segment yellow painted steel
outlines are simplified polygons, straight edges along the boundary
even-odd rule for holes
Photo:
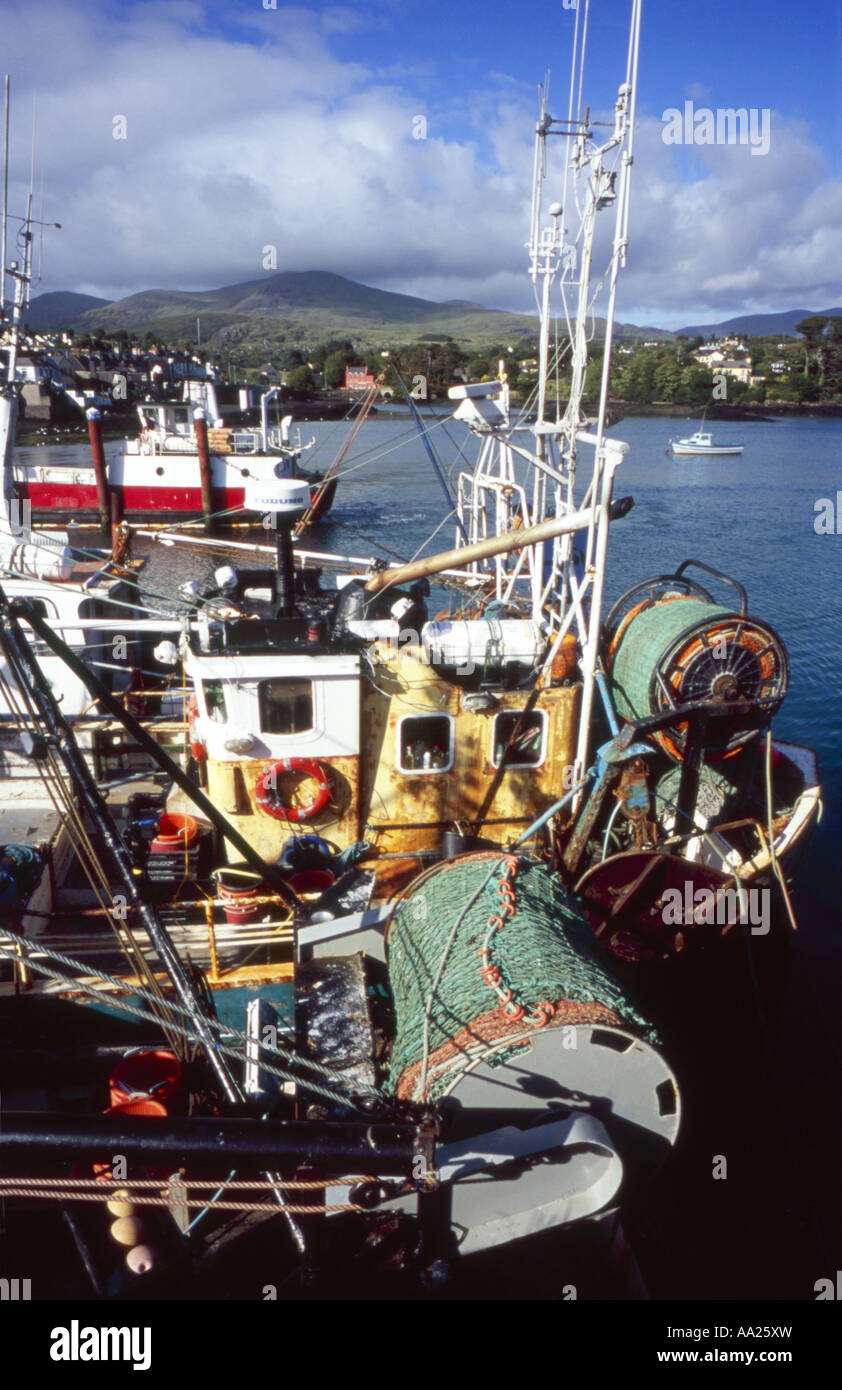
[[[295,833],[318,834],[342,850],[364,838],[373,848],[363,863],[377,873],[376,899],[387,896],[421,865],[420,852],[438,850],[444,830],[476,822],[492,787],[495,791],[484,813],[481,835],[504,847],[563,793],[566,770],[574,761],[580,686],[546,684],[538,690],[494,691],[494,707],[483,712],[466,707],[465,690],[438,674],[419,649],[378,643],[371,649],[374,677],[363,685],[361,704],[360,757],[318,759],[330,769],[333,791],[330,804],[319,817],[293,825],[271,817],[257,807],[253,790],[268,761],[243,759],[236,762],[207,761],[208,794],[267,861],[276,859],[285,840]],[[546,714],[547,730],[543,761],[536,767],[508,768],[500,773],[491,760],[494,717],[502,711],[521,712],[528,707]],[[405,716],[437,714],[452,717],[453,765],[449,771],[402,772],[399,759],[400,723]],[[288,794],[295,797],[293,774]],[[283,776],[279,777],[279,792],[284,795]]]

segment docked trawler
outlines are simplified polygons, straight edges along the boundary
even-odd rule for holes
[[[261,396],[261,427],[234,430],[217,423],[215,398],[210,394],[207,405],[193,406],[186,402],[145,401],[138,406],[139,434],[125,441],[122,450],[105,463],[105,487],[117,500],[121,516],[130,521],[184,521],[205,516],[219,518],[220,524],[240,519],[248,483],[295,477],[309,482],[310,522],[317,521],[331,508],[337,484],[301,467],[302,448],[291,445],[289,432],[290,416],[271,426],[267,409],[278,388],[273,388]],[[94,462],[86,467],[33,460],[14,464],[13,477],[15,494],[20,504],[28,504],[33,523],[46,522],[71,509],[79,523],[96,518],[101,507],[101,485],[96,475],[101,445],[94,440]],[[99,412],[88,410],[89,430],[96,431]]]
[[[778,880],[816,815],[818,788],[811,754],[774,744],[768,726],[786,692],[787,657],[773,630],[738,603],[718,602],[687,565],[633,587],[602,621],[609,528],[630,506],[613,489],[627,446],[606,436],[606,400],[617,277],[625,257],[640,5],[633,0],[627,70],[605,140],[597,146],[585,112],[556,123],[542,101],[536,144],[530,268],[542,301],[540,386],[534,426],[510,418],[505,380],[454,387],[455,415],[479,443],[477,462],[458,477],[456,548],[397,568],[364,566],[333,590],[297,559],[291,537],[308,495],[293,479],[254,486],[250,501],[277,521],[277,574],[222,569],[186,624],[179,654],[195,694],[185,732],[198,775],[190,777],[77,661],[89,689],[179,790],[126,803],[121,834],[28,647],[23,622],[57,655],[63,646],[39,613],[0,594],[0,635],[11,675],[30,690],[45,737],[35,753],[73,787],[86,819],[68,813],[43,853],[59,871],[20,888],[1,946],[0,1005],[39,1037],[41,1059],[17,1058],[53,1103],[3,1108],[0,1196],[60,1200],[96,1291],[229,1288],[259,1297],[268,1270],[323,1277],[361,1289],[372,1274],[441,1280],[460,1258],[586,1220],[611,1248],[622,1201],[646,1190],[678,1135],[683,1101],[660,1034],[639,996],[639,968],[652,958],[670,967],[740,928],[733,915],[706,911],[749,882]],[[50,1003],[70,1014],[82,1002],[132,1028],[141,1058],[126,1056],[127,1038],[92,1049],[87,1076],[105,1114],[63,1112],[53,1093],[68,1023],[48,1047]],[[602,390],[596,419],[583,418],[594,220],[608,208],[615,214]],[[563,418],[547,419],[551,287],[559,273],[578,294],[571,397]],[[568,234],[561,203],[541,211],[546,137],[567,135],[583,226]],[[82,857],[97,835],[99,907],[81,908],[66,846]],[[460,590],[459,606],[444,612],[428,587],[444,576]],[[690,885],[678,918],[664,911],[667,891]],[[25,1179],[33,1167],[46,1176],[35,1193]]]

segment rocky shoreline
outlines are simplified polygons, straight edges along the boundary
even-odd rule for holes
[[[751,403],[730,406],[721,401],[708,406],[705,412],[706,420],[754,421],[785,417],[817,417],[842,418],[842,404],[821,403],[811,404],[798,404],[775,402],[765,404]],[[665,404],[651,404],[610,400],[610,409],[618,416],[634,416],[671,417],[698,421],[702,413],[703,407],[687,405]]]

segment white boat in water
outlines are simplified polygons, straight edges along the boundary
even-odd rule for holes
[[[714,444],[711,432],[699,430],[687,438],[678,440],[670,440],[669,446],[674,456],[723,456],[740,455],[745,447],[741,444]]]

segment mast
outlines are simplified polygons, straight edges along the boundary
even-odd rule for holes
[[[0,229],[0,320],[5,316],[5,290],[7,239],[8,201],[9,126],[10,112],[10,78],[8,74],[4,77],[4,116],[2,225]]]
[[[576,7],[567,118],[555,119],[548,110],[549,73],[539,88],[539,113],[535,133],[528,265],[538,312],[538,378],[535,389],[535,419],[531,426],[509,421],[504,381],[451,388],[450,397],[462,401],[455,413],[481,441],[474,472],[459,475],[456,511],[471,544],[488,536],[492,522],[497,534],[539,526],[549,516],[579,514],[583,522],[576,534],[568,530],[521,551],[515,561],[504,554],[469,565],[478,584],[494,577],[493,599],[541,624],[549,643],[543,670],[547,671],[568,632],[578,639],[583,692],[573,781],[578,783],[587,769],[595,687],[604,690],[598,652],[614,475],[628,446],[605,436],[617,284],[628,246],[629,193],[642,0],[631,0],[626,69],[609,122],[598,122],[582,103],[590,5]],[[603,359],[596,419],[586,420],[583,408],[595,300],[604,279],[608,285]],[[570,391],[563,417],[557,401],[555,420],[547,419],[550,378],[562,353],[552,351],[554,288],[560,292],[570,363]],[[560,200],[549,203],[545,217],[543,185],[548,175],[548,136],[563,136],[566,154]],[[594,244],[599,215],[613,208],[614,224],[609,262],[594,290]],[[591,454],[582,485],[576,486],[581,451]],[[598,142],[594,131],[606,127]]]
[[[16,503],[13,476],[13,455],[18,406],[16,368],[22,317],[30,276],[32,233],[31,227],[31,193],[27,207],[27,215],[22,234],[24,242],[23,266],[13,260],[6,271],[16,282],[10,323],[5,378],[0,385],[0,465],[2,469],[3,508],[0,518],[0,530],[16,530],[13,524]]]
[[[13,472],[13,455],[18,409],[18,387],[16,375],[23,312],[29,306],[33,266],[33,215],[36,117],[33,109],[32,154],[30,185],[25,216],[18,238],[22,260],[13,260],[7,265],[9,107],[10,81],[5,76],[4,148],[2,224],[0,228],[2,246],[0,270],[0,317],[5,323],[5,287],[7,274],[15,281],[11,315],[7,323],[8,339],[5,372],[0,373],[0,474],[2,478],[2,506],[0,510],[0,532],[20,534],[21,526],[17,511]],[[46,225],[60,230],[59,223],[45,223],[43,217],[37,221],[42,230]],[[46,537],[39,537],[39,543],[50,547],[52,543]]]
[[[616,448],[609,449],[604,438],[610,375],[617,288],[620,269],[626,265],[628,241],[628,223],[642,0],[632,0],[625,83],[620,87],[615,108],[614,133],[598,155],[593,168],[590,192],[595,211],[606,204],[606,200],[615,197],[616,174],[606,174],[603,158],[609,149],[620,149],[619,189],[616,193],[615,223],[596,433],[591,499],[595,507],[599,495],[599,512],[589,527],[585,557],[585,576],[592,575],[589,622],[584,642],[582,659],[583,691],[578,744],[573,776],[575,781],[582,779],[588,764],[595,683],[601,674],[598,651],[614,473],[622,458]],[[606,700],[604,684],[600,684],[600,692]],[[576,810],[581,800],[581,793],[573,805]]]

